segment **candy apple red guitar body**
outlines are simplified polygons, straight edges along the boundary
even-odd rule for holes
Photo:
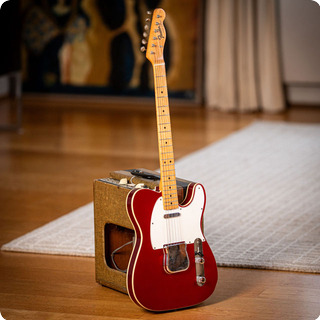
[[[127,274],[127,288],[130,298],[136,303],[146,309],[154,311],[164,311],[188,307],[200,303],[208,298],[214,290],[217,282],[217,269],[214,257],[201,229],[203,213],[205,205],[205,193],[203,187],[197,183],[189,186],[185,204],[179,206],[180,215],[170,218],[163,217],[167,211],[161,210],[162,193],[146,189],[133,190],[129,194],[127,200],[128,213],[135,230],[135,243],[128,267]],[[170,272],[166,266],[166,258],[167,254],[164,248],[167,240],[167,230],[163,226],[171,227],[179,223],[180,218],[179,228],[187,228],[179,231],[181,238],[177,238],[173,235],[175,241],[186,244],[186,252],[189,260],[185,270]],[[196,256],[194,240],[201,237],[202,245],[202,253],[205,281],[204,285],[197,283]],[[154,227],[155,223],[160,223],[159,227]],[[163,220],[173,219],[169,223]],[[160,220],[164,222],[162,226]],[[162,234],[152,234],[158,232]]]

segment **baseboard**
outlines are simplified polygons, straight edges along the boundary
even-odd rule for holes
[[[315,105],[320,106],[320,84],[300,84],[296,83],[298,84],[291,84],[286,86],[287,99],[290,104],[294,104]]]

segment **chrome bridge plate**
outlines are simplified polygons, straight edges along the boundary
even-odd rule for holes
[[[184,242],[180,242],[182,243],[177,243],[166,245],[164,247],[164,267],[166,272],[171,273],[179,272],[187,270],[190,264],[186,248],[186,243]]]

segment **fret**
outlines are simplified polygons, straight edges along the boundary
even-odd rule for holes
[[[177,192],[176,188],[173,188],[169,189],[168,187],[168,192],[167,190],[168,194],[172,194],[170,195],[175,194],[176,190]]]
[[[166,191],[168,192],[172,191],[176,191],[176,189],[174,185],[172,184],[173,185],[168,185],[168,183],[166,184],[164,184],[164,189],[168,190]]]
[[[168,154],[173,152],[173,150],[172,145],[165,145],[161,144],[161,147],[165,149],[165,151],[160,153],[163,155]]]
[[[168,200],[164,199],[164,203],[165,203],[173,205],[174,204],[178,204],[178,201],[176,200],[172,200],[172,202],[169,198]]]
[[[171,130],[160,130],[159,133],[171,132]]]
[[[173,177],[174,179],[174,175],[170,174],[172,175],[166,174],[166,181],[169,182],[174,181]]]
[[[166,189],[168,193],[170,192],[172,193],[176,191],[176,188],[174,184],[170,185],[167,183],[168,184],[164,184],[164,189]]]
[[[172,154],[172,150],[171,152],[161,152],[161,154]]]
[[[171,171],[175,172],[175,169],[170,169],[172,170],[163,170],[166,172],[171,172]]]

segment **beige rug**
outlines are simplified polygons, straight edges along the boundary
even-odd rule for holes
[[[205,216],[205,234],[220,266],[228,266],[299,271],[320,273],[320,125],[304,125],[269,122],[258,122],[218,142],[192,154],[176,162],[177,176],[203,183],[207,192],[207,204]],[[1,250],[84,256],[94,256],[93,215],[93,204],[89,204],[3,246]]]

